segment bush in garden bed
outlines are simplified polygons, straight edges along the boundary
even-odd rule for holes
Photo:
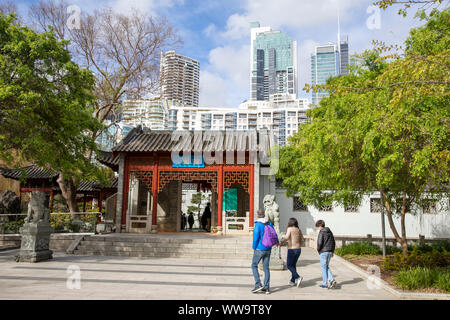
[[[97,218],[95,214],[84,214],[78,215],[80,222],[76,222],[72,220],[72,215],[69,213],[65,214],[51,215],[50,218],[50,223],[57,233],[66,232],[71,232],[75,233],[82,232],[94,232],[94,228]]]
[[[6,234],[18,234],[21,227],[23,226],[24,222],[24,218],[22,218],[16,221],[2,222],[0,224],[0,232],[2,232]]]
[[[450,259],[450,253],[446,251],[442,252],[435,250],[428,252],[422,252],[415,248],[411,251],[409,251],[405,257],[402,253],[398,252],[384,258],[381,264],[381,268],[385,270],[397,271],[417,267],[426,267],[430,268],[439,267],[448,267]]]
[[[355,255],[376,255],[381,254],[381,250],[378,246],[365,241],[361,241],[363,242],[356,242],[343,246],[342,247],[335,250],[335,253],[340,256],[352,254]]]
[[[404,270],[393,276],[393,280],[394,284],[403,289],[408,290],[412,290],[432,288],[438,288],[446,292],[450,292],[450,268],[443,269],[439,268],[416,267],[409,270]]]

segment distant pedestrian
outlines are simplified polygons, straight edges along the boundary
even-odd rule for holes
[[[210,203],[207,203],[206,208],[205,208],[201,219],[202,223],[202,227],[204,230],[209,232],[210,231],[210,227],[209,227],[211,219],[211,216]]]
[[[185,230],[186,228],[187,220],[186,216],[182,211],[181,214],[181,230]]]
[[[303,280],[303,277],[298,274],[296,269],[296,265],[299,258],[301,254],[301,245],[304,240],[303,235],[298,225],[298,221],[294,218],[290,218],[288,224],[286,235],[281,239],[280,244],[281,245],[288,242],[287,262],[286,263],[287,267],[291,273],[291,277],[289,285],[294,286],[295,284],[298,288]]]
[[[334,254],[335,248],[335,240],[333,234],[329,228],[325,226],[325,222],[322,220],[318,220],[315,225],[319,232],[317,243],[317,250],[320,256],[320,260],[322,272],[323,284],[319,287],[331,289],[336,286],[336,282],[332,273],[329,267],[330,261]]]
[[[189,229],[192,230],[194,223],[194,217],[192,212],[190,212],[188,218]]]
[[[253,234],[253,243],[252,247],[254,251],[251,267],[255,282],[255,286],[252,292],[255,293],[262,291],[269,295],[270,291],[270,271],[269,267],[271,251],[272,246],[278,243],[278,239],[276,239],[275,243],[268,244],[267,240],[274,231],[276,237],[276,233],[271,222],[267,221],[265,218],[265,214],[263,210],[258,210],[257,217],[258,215],[258,220],[255,222]],[[258,265],[262,259],[263,264],[264,276],[264,286],[261,285],[260,276],[258,270]],[[268,225],[270,228],[265,229]],[[272,232],[269,232],[272,227]],[[265,244],[264,246],[263,239]]]

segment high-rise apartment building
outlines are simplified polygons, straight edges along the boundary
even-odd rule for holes
[[[280,31],[274,31],[269,27],[261,27],[257,21],[251,24],[251,48],[250,52],[251,56],[250,61],[251,70],[250,79],[250,86],[251,90],[250,94],[251,100],[265,101],[269,101],[271,95],[278,94],[289,94],[296,98],[298,93],[297,49],[297,43],[288,36]]]
[[[154,98],[145,100],[124,100],[122,104],[123,108],[122,114],[123,118],[122,123],[132,126],[136,126],[140,125],[154,130],[163,130],[165,126],[165,120],[167,112],[169,107],[166,100],[162,99],[159,96]]]
[[[199,89],[200,65],[199,61],[178,54],[174,51],[169,51],[165,53],[161,53],[160,72],[160,94],[163,99],[171,100],[189,106],[198,107],[199,103]]]
[[[349,51],[348,38],[341,41],[339,36],[339,45],[335,44],[330,44],[316,47],[314,52],[311,56],[312,85],[316,85],[325,84],[327,79],[335,76],[348,74],[349,58]],[[312,104],[315,105],[319,104],[320,100],[324,97],[328,96],[328,92],[318,92],[316,93],[312,92]]]

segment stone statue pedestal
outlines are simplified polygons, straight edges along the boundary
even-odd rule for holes
[[[36,222],[25,223],[20,230],[22,236],[21,247],[19,255],[14,258],[18,262],[30,262],[34,263],[36,262],[45,261],[53,258],[53,252],[49,248],[50,240],[50,236],[54,231],[49,222],[47,221],[42,221]]]
[[[273,248],[272,248],[270,261],[269,266],[270,270],[272,270],[281,271],[286,270],[286,265],[284,261],[281,257],[281,247],[274,246]]]
[[[271,255],[269,265],[269,269],[272,271],[282,271],[287,269],[284,261],[281,257],[281,254],[280,247],[275,246],[272,248]],[[262,259],[259,265],[259,269],[263,271]]]

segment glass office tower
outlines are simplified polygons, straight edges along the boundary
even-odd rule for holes
[[[349,52],[348,37],[347,39],[340,41],[340,48],[335,44],[330,44],[322,46],[317,46],[314,53],[311,56],[312,85],[316,85],[325,84],[327,79],[339,75],[348,75],[349,57]],[[329,96],[327,92],[318,92],[316,93],[312,92],[312,104],[317,105],[323,97]]]
[[[280,31],[272,31],[270,27],[260,27],[259,22],[253,22],[251,26],[251,100],[269,101],[271,95],[282,93],[293,95],[297,97],[298,90],[297,59],[297,43],[288,36]]]

